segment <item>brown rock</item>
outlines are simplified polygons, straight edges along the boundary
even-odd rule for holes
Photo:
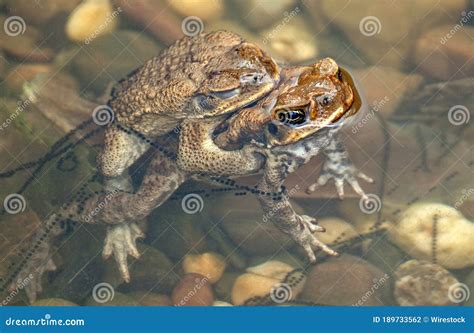
[[[197,273],[208,277],[211,283],[216,283],[221,277],[225,269],[226,265],[225,259],[220,255],[216,253],[210,252],[200,254],[190,254],[186,255],[183,261],[183,269],[185,273]]]
[[[223,0],[215,0],[211,1],[203,0],[166,0],[170,7],[179,14],[184,17],[192,16],[196,16],[205,21],[210,20],[214,20],[218,18],[223,15],[225,9],[225,5]]]
[[[395,279],[395,284],[394,295],[399,305],[406,306],[440,306],[453,305],[457,303],[456,296],[453,292],[453,288],[459,285],[458,280],[448,271],[439,265],[430,263],[426,261],[411,260],[400,265],[394,273]]]
[[[26,82],[30,81],[35,78],[37,74],[44,73],[49,73],[54,69],[50,66],[45,64],[22,64],[14,67],[9,71],[6,77],[6,82],[8,87],[14,91],[20,93],[22,92],[23,86]]]
[[[417,36],[434,26],[453,21],[453,17],[457,17],[466,5],[465,0],[444,1],[435,3],[430,0],[424,0],[413,2],[390,2],[365,0],[361,1],[333,0],[323,0],[320,8],[329,21],[338,26],[347,36],[354,45],[373,63],[401,68],[411,62],[411,55]],[[363,25],[366,28],[358,28]],[[370,48],[366,47],[370,43]]]
[[[172,43],[176,40],[184,36],[181,27],[182,20],[175,15],[164,1],[150,0],[134,0],[132,3],[128,0],[114,0],[114,3],[123,10],[125,15],[142,26],[162,42],[168,45]]]
[[[293,0],[250,0],[246,1],[235,1],[235,6],[243,20],[245,21],[245,25],[256,30],[271,26],[272,24],[277,25],[283,23],[289,12],[297,7],[301,9],[301,6],[298,6],[297,1]]]
[[[338,258],[333,258],[323,263],[316,265],[309,271],[305,285],[298,299],[314,302],[318,304],[333,305],[363,305],[367,306],[382,305],[389,305],[390,283],[390,277],[384,272],[362,259],[351,255],[343,255]]]
[[[214,300],[214,294],[212,289],[208,278],[199,274],[195,273],[185,274],[172,293],[172,300],[174,305],[179,306],[209,306],[213,304]]]
[[[20,22],[15,22],[16,25],[12,25],[11,31],[13,32],[13,36],[3,32],[0,35],[0,48],[8,55],[22,61],[39,62],[47,62],[52,60],[54,54],[52,50],[46,47],[41,46],[44,39],[39,31]],[[6,17],[0,15],[0,25],[4,28]]]
[[[218,203],[210,213],[212,219],[219,222],[224,230],[235,244],[240,244],[239,249],[248,254],[253,255],[258,255],[273,254],[283,248],[287,248],[294,244],[291,239],[280,231],[270,222],[263,222],[263,213],[257,200],[254,196],[236,197],[232,194],[218,199]],[[234,203],[238,200],[238,206]]]
[[[82,47],[80,51],[75,55],[71,62],[72,69],[82,84],[83,88],[95,89],[97,95],[101,95],[110,83],[122,79],[133,70],[142,65],[145,61],[158,54],[159,49],[154,41],[145,35],[134,31],[124,30],[120,30],[111,35],[106,35],[93,39],[91,43]],[[128,47],[124,53],[124,45]]]
[[[417,40],[415,56],[416,62],[424,72],[438,79],[451,81],[451,80],[474,76],[474,70],[473,51],[474,45],[473,41],[474,37],[474,27],[470,26],[464,26],[459,29],[451,24],[436,27],[436,28],[425,33]]]
[[[378,66],[375,66],[352,71],[354,76],[361,84],[362,92],[365,96],[367,102],[373,111],[379,112],[386,117],[395,111],[401,101],[409,94],[413,94],[420,86],[423,80],[422,75],[412,74],[406,74],[390,67]]]
[[[73,10],[81,0],[43,0],[35,2],[31,2],[30,0],[5,0],[6,5],[8,6],[12,15],[17,15],[21,17],[29,24],[41,24],[47,22],[55,16],[61,13],[67,13]]]

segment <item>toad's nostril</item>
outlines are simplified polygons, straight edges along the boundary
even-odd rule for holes
[[[268,130],[270,134],[275,135],[278,133],[278,129],[276,125],[272,123],[269,123],[268,126]]]

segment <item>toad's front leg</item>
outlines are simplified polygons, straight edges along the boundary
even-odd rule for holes
[[[338,255],[338,253],[319,240],[313,233],[317,231],[324,232],[324,228],[316,224],[316,220],[310,216],[304,215],[298,215],[291,206],[288,196],[283,193],[279,196],[262,194],[258,196],[266,218],[272,222],[281,230],[303,247],[310,262],[314,263],[316,260],[314,249],[319,248],[326,253],[333,256]],[[269,156],[262,180],[258,185],[258,189],[263,192],[270,193],[280,193],[282,185],[287,175],[288,168],[278,160],[278,157]]]
[[[335,184],[338,195],[342,200],[344,197],[344,181],[347,181],[358,195],[365,198],[366,194],[361,187],[357,178],[360,178],[370,183],[374,180],[361,172],[355,167],[350,159],[349,155],[344,146],[340,141],[339,137],[336,133],[331,139],[328,145],[322,149],[326,156],[326,160],[324,164],[320,175],[316,182],[309,186],[307,190],[308,193],[314,192],[317,187],[324,186],[330,179],[334,179]]]

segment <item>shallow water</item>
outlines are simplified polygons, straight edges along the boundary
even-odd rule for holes
[[[304,190],[318,178],[324,158],[320,155],[293,173],[285,182],[287,193],[297,213],[315,216],[326,231],[317,236],[342,255],[333,259],[318,251],[316,266],[308,263],[303,250],[267,221],[252,190],[259,177],[236,178],[235,183],[190,181],[181,186],[171,198],[140,223],[147,236],[137,242],[141,259],[129,258],[131,283],[124,283],[112,257],[105,261],[101,256],[106,225],[77,222],[77,215],[65,218],[67,232],[53,243],[52,257],[57,269],[45,273],[37,304],[128,305],[296,304],[349,305],[473,305],[471,291],[474,286],[474,195],[472,143],[474,136],[470,115],[474,107],[473,10],[466,1],[416,2],[328,1],[154,1],[98,0],[80,1],[45,0],[36,2],[0,0],[2,29],[0,33],[0,175],[0,196],[5,206],[0,215],[0,294],[3,305],[19,305],[29,303],[25,290],[38,280],[26,277],[11,287],[16,275],[30,257],[32,240],[44,222],[65,203],[74,203],[103,192],[95,161],[101,145],[104,125],[92,112],[106,102],[110,86],[182,36],[222,29],[232,30],[269,52],[283,66],[309,64],[329,56],[352,74],[363,101],[363,109],[344,124],[342,138],[355,166],[376,181],[372,184],[359,181],[368,198],[362,199],[345,183],[345,200],[339,200],[332,181],[309,195]],[[129,170],[136,188],[140,185],[150,159],[147,155]],[[178,133],[159,142],[162,148],[172,150]],[[55,143],[80,124],[89,120],[89,125],[57,144]],[[99,200],[98,213],[114,197]]]

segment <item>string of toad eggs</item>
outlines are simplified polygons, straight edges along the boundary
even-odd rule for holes
[[[12,176],[17,172],[37,166],[29,178],[21,187],[17,193],[20,194],[24,192],[33,181],[47,162],[58,156],[61,156],[58,162],[58,168],[60,168],[68,157],[74,156],[70,152],[64,156],[61,155],[67,152],[74,147],[97,134],[103,127],[97,128],[90,131],[77,141],[61,148],[75,133],[89,126],[92,121],[86,121],[65,136],[53,145],[49,151],[39,160],[27,163],[9,171],[0,174],[0,178],[6,178]],[[45,225],[42,231],[18,263],[12,263],[8,268],[14,270],[6,280],[0,278],[1,283],[0,291],[4,291],[12,282],[40,246],[43,241],[47,240],[51,231],[59,224],[59,227],[67,232],[75,228],[78,223],[72,215],[65,217],[58,214],[51,223],[51,225]],[[229,178],[212,176],[204,174],[199,174],[199,176],[205,177],[221,185],[225,186],[224,188],[194,191],[190,193],[208,194],[212,193],[226,191],[238,191],[234,195],[244,195],[249,192],[253,194],[260,195],[270,196],[275,200],[281,200],[283,195],[287,191],[283,185],[281,191],[275,193],[262,191],[255,187],[239,184],[234,180]],[[96,173],[79,188],[79,189],[62,207],[66,207],[74,202],[78,202],[78,214],[82,213],[86,201],[95,195],[110,193],[106,191],[95,191],[92,193],[87,193],[87,186],[99,180],[100,174]],[[159,145],[154,141],[138,131],[123,126],[114,122],[112,125],[130,135],[134,135],[141,140],[170,159],[176,159],[176,154],[167,150]],[[4,207],[0,212],[0,216],[5,214],[6,211]],[[64,171],[70,171],[74,168],[68,168]],[[77,159],[73,162],[77,163]]]

